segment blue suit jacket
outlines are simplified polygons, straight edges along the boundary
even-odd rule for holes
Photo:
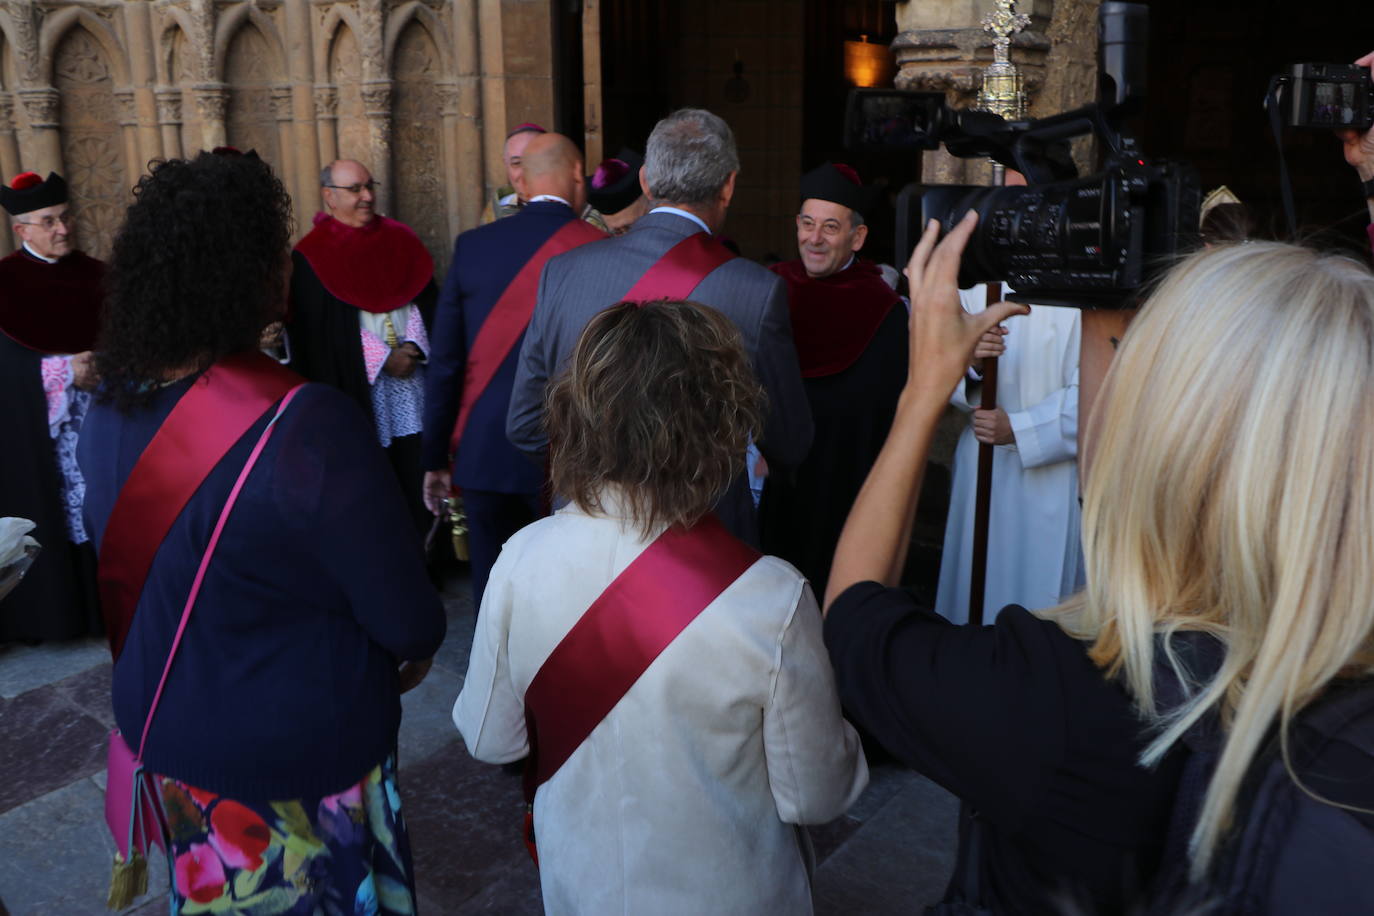
[[[481,327],[506,287],[545,241],[576,216],[572,209],[553,200],[529,204],[517,214],[465,232],[457,236],[451,263],[436,310],[427,375],[422,460],[426,471],[446,468],[448,444],[461,402],[466,359]],[[543,484],[543,470],[508,442],[504,428],[523,334],[472,409],[453,467],[453,481],[460,487],[511,493],[536,493]]]

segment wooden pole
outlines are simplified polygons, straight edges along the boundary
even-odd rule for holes
[[[993,480],[994,444],[980,442],[976,492],[972,562],[969,598],[969,624],[980,627],[983,623],[990,520],[990,504]],[[983,359],[980,408],[986,410],[997,409],[998,359],[989,357]],[[1002,283],[994,282],[986,284],[986,306],[990,307],[1001,300]],[[992,162],[992,184],[999,187],[1005,183],[1005,167],[999,163]]]
[[[990,520],[990,503],[993,479],[994,444],[979,442],[972,562],[969,597],[969,623],[978,627],[983,624]],[[997,357],[983,358],[980,409],[991,410],[997,407],[998,361]],[[1001,300],[1001,283],[986,283],[986,305],[990,307]]]

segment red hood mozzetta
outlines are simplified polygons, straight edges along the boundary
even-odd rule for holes
[[[807,378],[831,375],[845,370],[861,356],[889,311],[900,300],[897,294],[884,280],[876,264],[856,257],[850,266],[830,276],[817,279],[809,278],[800,259],[773,265],[769,268],[784,278],[788,286],[792,327],[802,375]]]
[[[315,216],[313,229],[295,248],[308,262],[327,291],[337,299],[368,312],[386,313],[411,303],[433,277],[433,259],[412,229],[393,219],[377,216],[360,228],[346,226],[327,214],[320,213]]]

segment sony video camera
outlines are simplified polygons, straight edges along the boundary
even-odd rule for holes
[[[981,216],[961,262],[960,287],[1004,279],[1016,292],[1015,299],[1048,304],[1100,308],[1131,307],[1154,271],[1197,245],[1199,183],[1195,170],[1179,163],[1147,160],[1120,128],[1120,121],[1139,108],[1144,96],[1144,51],[1148,12],[1142,3],[1103,2],[1099,15],[1099,102],[1047,118],[1010,121],[984,111],[948,108],[941,93],[868,90],[851,91],[846,117],[846,146],[862,150],[930,150],[942,145],[955,157],[987,157],[1025,175],[1026,186],[907,185],[897,198],[897,252],[910,252],[930,218],[950,228],[971,208]],[[1098,138],[1104,154],[1101,172],[1080,178],[1069,153],[1069,140],[1090,134]]]

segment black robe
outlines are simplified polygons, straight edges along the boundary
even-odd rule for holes
[[[4,447],[0,449],[0,517],[21,517],[33,521],[37,527],[30,533],[43,547],[20,583],[0,603],[0,642],[63,640],[102,632],[95,581],[95,555],[90,542],[78,546],[70,541],[62,499],[62,482],[47,418],[47,404],[42,385],[41,360],[48,354],[33,350],[0,331],[0,413],[4,426]]]
[[[371,418],[373,410],[360,337],[359,310],[329,293],[305,257],[299,251],[292,251],[293,270],[290,288],[290,315],[286,325],[291,351],[290,368],[312,381],[328,384],[340,389],[360,404]],[[417,528],[422,533],[428,529],[433,518],[424,505],[421,491],[423,477],[420,458],[420,435],[396,438],[386,450]],[[432,326],[437,289],[432,278],[415,299],[427,328]]]
[[[815,435],[809,454],[791,476],[769,474],[760,506],[761,543],[765,553],[785,558],[809,579],[818,601],[822,600],[835,548],[853,502],[887,436],[908,371],[909,353],[906,306],[900,301],[892,306],[861,355],[847,368],[837,373],[803,379],[815,426]]]

